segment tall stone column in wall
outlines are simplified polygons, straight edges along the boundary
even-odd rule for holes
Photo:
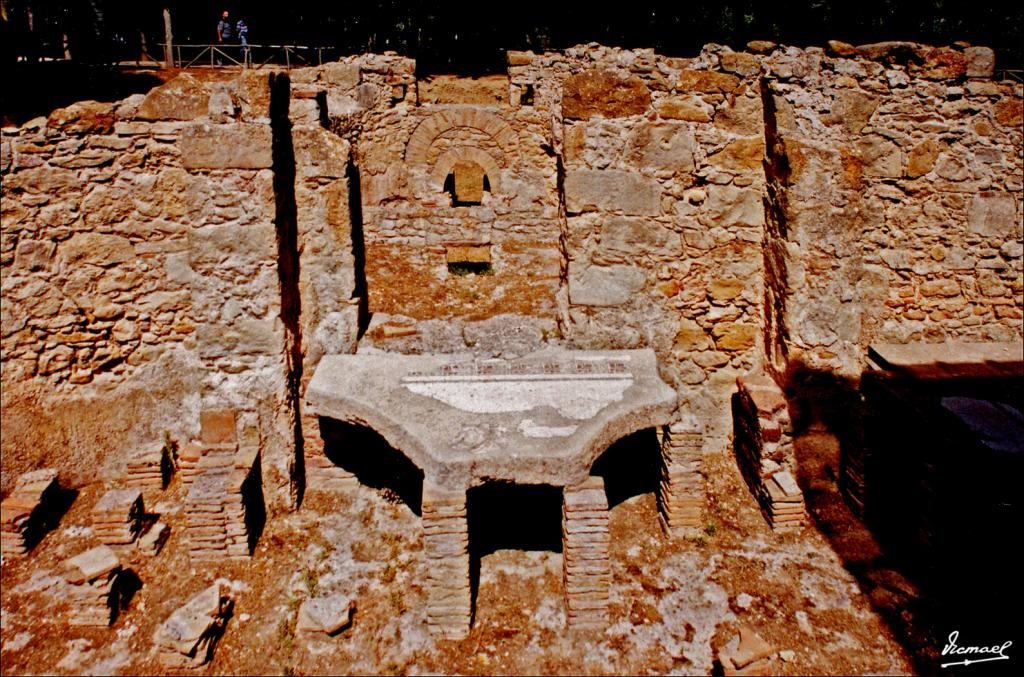
[[[603,478],[591,476],[581,484],[565,488],[563,495],[563,555],[564,577],[568,621],[570,628],[584,630],[590,629],[603,630],[608,624],[608,599],[611,576],[609,553],[609,512]]]
[[[678,421],[665,428],[662,435],[662,455],[663,463],[658,505],[665,529],[672,536],[692,535],[700,528],[706,500],[706,482],[702,473],[703,455],[703,434],[697,421]]]
[[[427,619],[431,633],[443,639],[462,639],[468,634],[471,621],[471,595],[469,571],[468,530],[465,491],[441,489],[425,481],[422,502],[422,516],[427,570]]]

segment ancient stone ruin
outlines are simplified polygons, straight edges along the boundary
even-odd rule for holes
[[[593,465],[616,440],[653,427],[661,440],[660,512],[669,535],[699,528],[707,510],[702,453],[736,443],[736,457],[752,496],[776,531],[795,530],[807,521],[792,449],[794,386],[807,374],[855,384],[868,363],[869,345],[941,342],[1004,344],[1022,340],[1022,86],[994,80],[992,50],[895,43],[802,49],[761,44],[746,53],[711,44],[691,59],[589,45],[554,53],[509,52],[507,74],[483,78],[417,77],[415,61],[391,53],[354,56],[318,67],[202,79],[185,72],[153,90],[112,104],[84,101],[2,133],[3,487],[6,493],[20,470],[49,464],[69,480],[133,475],[131,486],[158,490],[166,481],[164,438],[182,441],[177,466],[189,489],[186,507],[195,560],[250,556],[245,493],[257,482],[271,517],[311,492],[335,492],[359,480],[325,441],[334,423],[375,431],[411,465],[429,568],[427,620],[438,637],[462,638],[472,623],[467,491],[496,482],[562,488],[564,575],[569,624],[583,629],[608,624],[608,499]],[[170,664],[205,661],[209,622],[156,638]],[[341,626],[341,612],[308,624],[329,633]],[[738,669],[761,658],[741,647],[729,663]]]

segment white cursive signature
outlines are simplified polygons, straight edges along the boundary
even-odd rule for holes
[[[992,654],[984,658],[979,658],[940,664],[944,668],[959,665],[967,666],[972,664],[997,660],[1008,660],[1010,656],[1004,655],[1004,651],[1012,645],[1013,641],[1006,641],[1001,646],[997,645],[989,647],[967,646],[960,646],[956,643],[960,632],[955,630],[949,634],[948,642],[942,650],[942,656],[951,655],[955,656],[959,655],[974,654],[981,655]]]

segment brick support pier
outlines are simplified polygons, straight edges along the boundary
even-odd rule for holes
[[[796,462],[790,417],[786,401],[780,388],[771,378],[761,375],[751,375],[737,378],[738,391],[734,398],[734,444],[740,471],[770,526],[776,532],[799,531],[807,521],[803,496],[795,480]]]
[[[670,536],[694,536],[701,527],[706,501],[706,481],[702,471],[703,457],[703,433],[696,421],[681,421],[662,428],[661,445],[663,463],[658,505],[663,527]]]
[[[424,546],[427,568],[427,618],[431,634],[444,639],[462,639],[468,634],[471,621],[470,563],[468,545],[468,529],[465,492],[440,489],[425,481],[422,502],[422,520],[424,532]]]
[[[609,509],[602,478],[592,476],[581,484],[565,488],[563,494],[563,565],[568,623],[571,629],[590,630],[603,630],[608,624],[608,599],[611,576],[609,553]]]

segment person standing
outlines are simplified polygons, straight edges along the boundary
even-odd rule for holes
[[[217,38],[218,44],[222,45],[230,41],[233,37],[233,32],[234,28],[229,19],[229,12],[224,9],[221,20],[217,23]],[[223,65],[223,61],[218,54],[216,61],[218,65]]]
[[[224,9],[221,19],[217,25],[217,33],[218,43],[222,44],[230,41],[234,36],[234,28],[229,20],[229,12]]]
[[[247,39],[248,33],[248,27],[244,15],[242,15],[237,22],[235,28],[241,47],[240,53],[244,67],[248,62],[248,43]]]

